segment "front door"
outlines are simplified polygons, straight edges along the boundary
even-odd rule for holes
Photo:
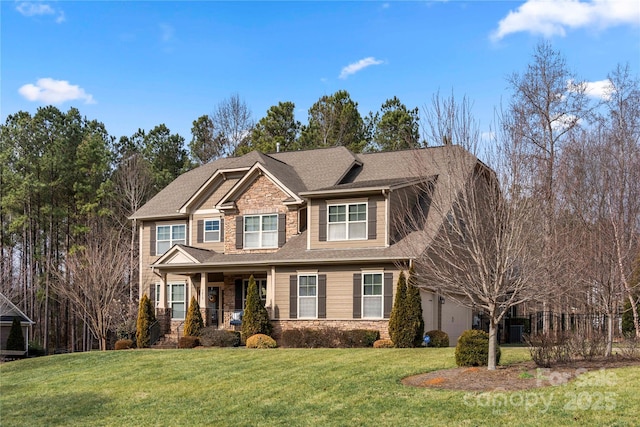
[[[209,318],[207,323],[215,327],[219,327],[219,320],[221,317],[220,306],[221,308],[220,293],[220,288],[216,286],[209,286],[207,289],[207,313]]]

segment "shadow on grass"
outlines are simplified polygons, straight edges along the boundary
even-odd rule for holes
[[[36,420],[38,425],[45,425],[49,426],[56,425],[87,425],[98,420],[101,414],[108,415],[107,405],[109,401],[104,395],[95,393],[86,393],[70,392],[57,395],[37,396],[17,399],[9,404],[3,403],[0,409],[3,427],[18,426],[24,426],[26,418],[31,422]]]

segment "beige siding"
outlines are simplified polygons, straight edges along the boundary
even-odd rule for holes
[[[290,292],[289,283],[290,275],[296,275],[300,272],[315,272],[326,275],[327,282],[326,301],[327,319],[339,320],[346,319],[353,319],[353,273],[363,273],[361,266],[334,266],[318,268],[309,267],[291,268],[279,268],[276,273],[275,307],[280,319],[289,319],[289,300]],[[365,270],[370,271],[393,272],[393,288],[394,296],[399,272],[393,265],[383,265],[381,266],[367,266]]]
[[[221,242],[204,242],[198,243],[197,239],[198,235],[198,221],[201,220],[220,219],[224,219],[224,230],[228,226],[227,221],[222,214],[195,214],[191,217],[193,218],[191,225],[190,232],[190,245],[196,247],[204,249],[211,250],[218,252],[224,252],[224,235],[221,235]]]
[[[326,200],[326,205],[353,203],[365,203],[370,200],[376,202],[376,239],[333,241],[319,241],[319,225],[320,221],[319,214],[320,201],[316,200],[312,200],[308,212],[310,219],[310,226],[308,230],[310,237],[310,249],[343,248],[354,248],[383,247],[386,243],[386,206],[385,199],[379,195],[374,196],[344,199],[330,199]]]

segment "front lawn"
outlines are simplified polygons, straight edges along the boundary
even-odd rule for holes
[[[609,370],[593,380],[575,382],[568,385],[517,392],[471,393],[402,386],[402,377],[438,369],[454,367],[453,349],[291,349],[255,350],[226,348],[220,349],[111,351],[59,355],[7,363],[0,365],[0,422],[2,426],[80,425],[187,426],[203,425],[222,426],[374,425],[378,426],[479,425],[633,425],[637,422],[640,388],[640,368],[626,368]],[[528,359],[528,351],[523,348],[503,348],[503,364]]]

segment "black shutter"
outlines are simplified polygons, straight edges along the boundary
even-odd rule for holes
[[[156,227],[155,223],[150,225],[150,253],[151,257],[156,255]]]
[[[185,245],[191,245],[192,241],[192,239],[190,235],[189,234],[189,224],[188,221],[185,225]]]
[[[290,301],[289,308],[289,319],[296,319],[297,317],[297,275],[290,275],[290,294],[289,303]]]
[[[242,291],[243,283],[242,279],[236,279],[235,282],[235,307],[233,307],[237,310],[241,310],[244,308],[243,305]]]
[[[286,214],[279,214],[278,217],[278,247],[282,247],[286,242]]]
[[[326,318],[326,274],[318,275],[318,312],[317,317],[322,319]]]
[[[375,240],[377,236],[376,230],[377,220],[377,205],[376,200],[371,200],[371,198],[368,202],[368,240]]]
[[[244,234],[243,225],[243,217],[241,216],[237,216],[236,219],[236,249],[242,249],[243,247],[243,232]]]
[[[155,312],[156,302],[156,284],[154,283],[153,282],[150,286],[150,300],[152,303],[154,308],[154,312]]]
[[[393,303],[393,273],[389,272],[385,273],[384,272],[383,293],[383,318],[389,318]]]
[[[220,218],[220,223],[219,230],[220,236],[219,240],[220,242],[224,242],[224,218]]]
[[[318,221],[319,227],[319,232],[318,237],[319,241],[327,241],[327,209],[326,202],[322,201],[319,204],[319,217]]]
[[[361,318],[361,302],[362,298],[361,293],[361,287],[362,273],[354,273],[353,276],[353,318],[357,319]]]
[[[197,223],[197,243],[203,243],[204,227],[204,221],[202,220],[198,220]]]

